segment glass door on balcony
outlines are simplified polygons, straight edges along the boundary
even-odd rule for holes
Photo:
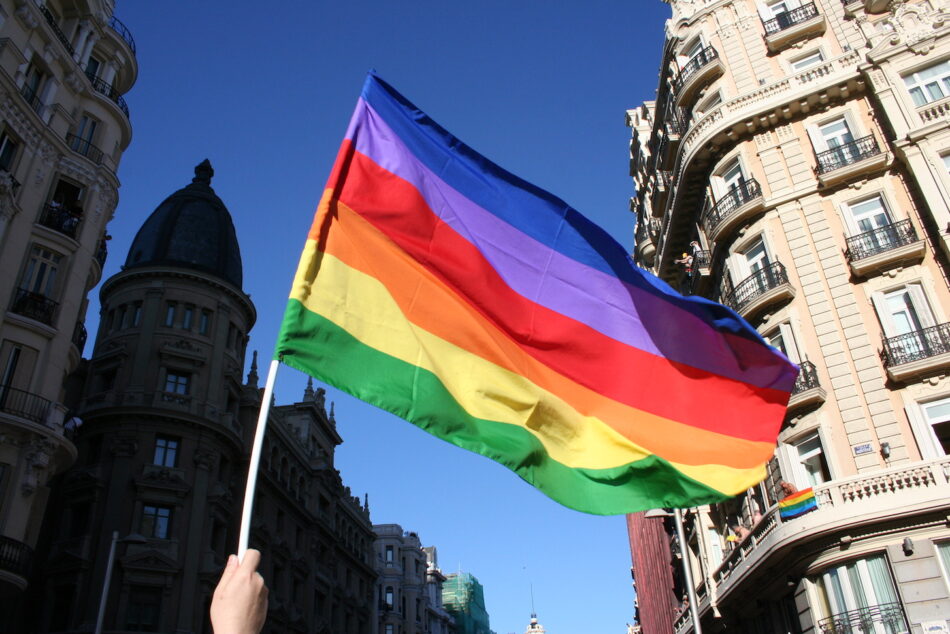
[[[873,254],[896,247],[900,239],[895,230],[893,221],[881,196],[875,196],[869,199],[847,205],[849,213],[846,222],[853,233],[858,248],[862,253]]]
[[[742,264],[741,269],[744,273],[744,279],[748,279],[753,288],[750,289],[750,297],[755,297],[767,291],[772,286],[768,278],[771,270],[769,266],[770,260],[764,241],[758,240],[742,254]],[[736,280],[737,284],[742,280]]]
[[[904,362],[916,360],[928,356],[928,346],[924,329],[934,325],[934,322],[921,289],[914,284],[885,294],[882,319],[885,333],[890,341],[889,349],[892,356]]]
[[[823,610],[828,617],[819,621],[820,630],[845,632],[858,631],[868,634],[900,634],[908,631],[902,608],[885,557],[880,554],[827,569],[818,579],[816,584]]]
[[[816,144],[816,151],[820,156],[823,171],[828,171],[854,162],[855,149],[853,144],[854,138],[846,117],[842,116],[818,127],[818,135],[814,140]]]
[[[30,257],[22,278],[20,288],[29,292],[46,297],[51,297],[54,292],[57,273],[62,256],[42,247],[34,245],[31,251]]]
[[[796,444],[795,449],[797,453],[797,465],[798,475],[797,480],[804,485],[804,488],[818,486],[831,479],[830,472],[824,454],[820,435],[816,434]]]
[[[950,455],[950,399],[944,399],[942,400],[924,404],[922,408],[926,422],[931,431],[931,440],[935,449],[934,453],[938,455]]]
[[[87,115],[83,115],[72,140],[71,149],[80,153],[86,156],[90,156],[90,148],[94,138],[98,122]]]

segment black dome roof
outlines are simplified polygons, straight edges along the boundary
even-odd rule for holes
[[[239,247],[230,213],[210,186],[214,170],[206,158],[195,170],[195,175],[191,184],[177,191],[164,200],[148,218],[137,233],[126,259],[125,269],[165,265],[188,268],[214,275],[229,282],[238,288],[242,288],[242,265]]]

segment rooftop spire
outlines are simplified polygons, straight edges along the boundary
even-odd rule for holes
[[[304,392],[304,401],[309,401],[314,399],[314,394],[312,377],[308,377],[307,385]]]
[[[257,363],[258,353],[255,349],[252,354],[252,360],[249,372],[247,378],[247,382],[248,386],[256,388],[258,385],[259,376],[258,378],[258,367]]]

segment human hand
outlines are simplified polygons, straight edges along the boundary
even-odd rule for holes
[[[257,571],[261,556],[258,550],[248,549],[241,563],[235,554],[230,556],[221,578],[214,592],[210,610],[210,617],[215,634],[259,634],[264,625],[267,609],[268,590],[261,575]]]

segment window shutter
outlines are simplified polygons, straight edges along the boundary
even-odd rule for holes
[[[911,284],[907,287],[918,318],[922,326],[926,328],[936,325],[934,317],[921,287],[919,284]]]

